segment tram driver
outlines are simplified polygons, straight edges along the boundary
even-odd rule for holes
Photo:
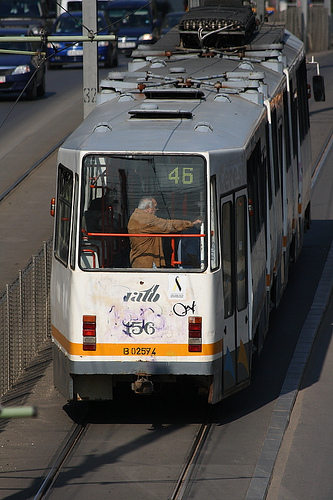
[[[128,223],[128,234],[164,233],[166,234],[174,232],[179,232],[193,227],[202,223],[199,218],[193,222],[186,220],[168,219],[158,218],[155,214],[158,209],[156,201],[154,197],[145,197],[140,200],[138,206],[133,213]],[[130,255],[131,268],[158,268],[165,267],[165,260],[162,243],[162,238],[154,236],[151,237],[141,236],[130,237],[131,248]]]

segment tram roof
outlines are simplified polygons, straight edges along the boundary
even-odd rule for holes
[[[164,52],[174,44],[178,34],[174,30],[151,48],[136,51],[134,60],[128,72],[110,71],[108,79],[101,82],[104,89],[99,97],[100,103],[67,140],[61,148],[89,152],[162,152],[197,153],[226,149],[243,149],[247,143],[253,130],[265,114],[264,100],[274,98],[284,78],[283,68],[292,67],[295,61],[304,55],[302,42],[279,26],[264,25],[240,57],[238,53],[214,53],[213,57],[202,55],[195,51],[175,50],[170,57]],[[132,68],[139,67],[136,71]]]

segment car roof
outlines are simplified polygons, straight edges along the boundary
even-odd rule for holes
[[[80,11],[74,11],[66,12],[60,15],[57,19],[61,18],[62,17],[82,17],[82,10],[78,10]],[[100,16],[106,15],[105,14],[103,10],[99,10],[98,13],[99,17]]]
[[[146,6],[147,8],[151,8],[150,3],[145,0],[112,0],[111,2],[110,0],[105,8],[106,11],[114,6],[123,6],[127,7]]]
[[[32,30],[20,28],[0,28],[0,36],[12,36],[10,35],[17,36],[28,36],[32,34],[31,31]]]

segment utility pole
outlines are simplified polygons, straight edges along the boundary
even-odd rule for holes
[[[98,42],[92,41],[83,44],[83,92],[84,114],[84,118],[96,107],[96,95],[98,91],[98,83],[99,79],[98,70]],[[83,25],[91,30],[94,35],[97,31],[97,0],[82,0],[82,15]],[[83,34],[88,35],[90,33],[84,33],[85,29],[83,26]]]
[[[266,15],[265,8],[265,1],[263,0],[257,0],[256,5],[257,3],[257,11],[256,16],[257,14],[257,19],[262,23],[264,22],[265,18],[265,13]]]
[[[301,0],[301,38],[304,44],[305,48],[306,52],[307,51],[308,45],[308,39],[307,35],[308,29],[308,0]]]
[[[326,48],[330,49],[331,47],[331,38],[332,32],[331,34],[332,28],[332,0],[324,0],[324,8],[328,9],[327,10],[328,16],[328,47]]]
[[[46,37],[48,42],[69,42],[73,44],[79,43],[83,43],[83,90],[84,118],[96,107],[96,95],[99,89],[98,58],[98,41],[104,41],[115,42],[117,39],[115,34],[109,34],[97,35],[97,0],[82,0],[82,7],[82,35],[68,36],[56,36],[51,35]],[[31,42],[41,42],[41,36],[34,35],[26,37],[22,36],[1,36],[1,42],[20,42],[25,43],[27,38]],[[0,53],[41,55],[46,56],[46,52],[34,52],[23,50],[13,50],[9,49],[0,49]]]

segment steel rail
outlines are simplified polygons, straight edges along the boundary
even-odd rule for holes
[[[75,424],[69,433],[68,439],[66,443],[62,448],[55,460],[48,474],[34,497],[34,500],[40,500],[46,496],[49,493],[65,462],[72,452],[79,441],[82,437],[84,432],[87,428],[89,424]]]
[[[210,422],[202,423],[196,436],[191,449],[180,473],[178,479],[171,496],[170,496],[169,500],[180,500],[183,498],[187,488],[192,476],[194,469],[199,457],[203,446],[206,441],[208,436],[211,429],[212,424],[210,420]]]

